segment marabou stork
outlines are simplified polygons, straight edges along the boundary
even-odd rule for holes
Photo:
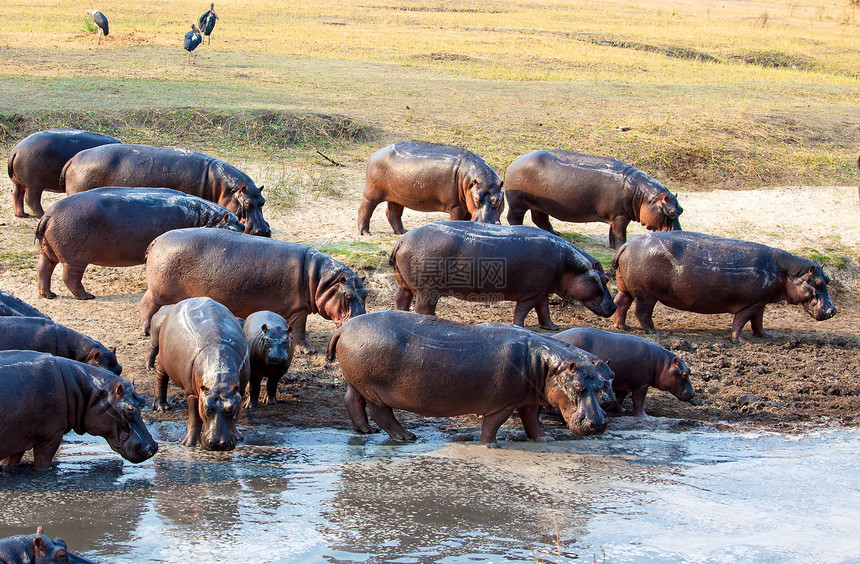
[[[101,35],[107,36],[109,33],[109,26],[108,21],[104,14],[97,10],[87,10],[87,15],[91,17],[96,25],[100,29],[97,31],[98,39],[98,43],[100,46],[101,39]]]
[[[214,9],[214,3],[211,3],[208,11],[201,15],[198,21],[201,31],[208,39],[207,44],[211,44],[211,33],[215,25],[218,16]]]
[[[199,29],[196,24],[192,23],[191,26],[191,30],[185,34],[184,41],[184,47],[190,54],[190,58],[193,64],[194,56],[193,52],[202,42],[202,37]]]

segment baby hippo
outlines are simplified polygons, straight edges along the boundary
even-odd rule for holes
[[[682,401],[690,401],[695,394],[690,381],[690,370],[683,360],[668,350],[642,338],[589,328],[574,328],[551,336],[564,341],[593,354],[609,364],[615,375],[612,382],[612,387],[617,399],[618,410],[623,413],[622,402],[628,393],[632,394],[633,408],[635,417],[645,417],[644,401],[649,387],[655,387],[660,390],[669,392]]]
[[[36,534],[29,535],[18,535],[0,539],[0,564],[94,564],[94,562],[68,551],[67,544],[61,539],[48,537],[42,533],[42,527],[38,526]]]
[[[294,347],[287,321],[282,316],[270,311],[260,311],[252,314],[244,321],[244,332],[248,342],[250,355],[250,370],[249,394],[243,406],[248,409],[256,408],[263,378],[267,378],[267,385],[265,401],[266,405],[273,405],[278,403],[276,398],[278,382],[287,372],[293,359]]]
[[[241,400],[248,382],[250,371],[248,345],[240,324],[226,307],[209,298],[202,297],[187,299],[161,310],[152,318],[151,343],[148,368],[156,371],[156,397],[153,408],[159,411],[167,410],[167,392],[168,378],[185,390],[188,406],[188,424],[181,443],[187,446],[201,445],[205,450],[232,450],[242,435],[235,426],[240,414]]]

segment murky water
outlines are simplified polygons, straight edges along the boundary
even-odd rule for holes
[[[652,421],[646,428],[611,431],[600,437],[541,445],[508,441],[497,451],[472,443],[453,443],[432,427],[414,429],[423,439],[415,444],[393,444],[382,435],[363,437],[333,429],[246,429],[246,442],[231,453],[207,453],[178,446],[182,423],[161,423],[151,426],[162,445],[157,458],[137,466],[122,461],[101,439],[69,435],[52,472],[37,472],[28,466],[0,478],[0,537],[30,532],[41,523],[49,535],[65,538],[73,550],[102,562],[401,562],[534,562],[536,556],[547,561],[622,562],[860,562],[860,430],[830,430],[789,437],[771,433],[736,434],[706,429],[672,431],[670,425]]]

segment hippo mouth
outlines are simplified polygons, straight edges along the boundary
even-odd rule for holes
[[[569,421],[568,427],[572,434],[579,436],[585,436],[602,434],[606,429],[608,424],[604,416],[601,421],[579,419],[577,422],[573,417],[570,423]]]
[[[117,433],[113,440],[108,440],[109,445],[113,450],[121,455],[125,459],[135,464],[143,462],[156,454],[158,450],[158,444],[150,438],[142,437],[139,432],[135,429],[123,427]]]
[[[811,317],[817,321],[823,321],[832,317],[837,313],[837,309],[827,300],[817,296],[816,298],[803,304],[804,307]]]

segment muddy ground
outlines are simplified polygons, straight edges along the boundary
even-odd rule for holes
[[[730,315],[698,315],[657,306],[654,318],[661,335],[647,337],[681,355],[692,368],[696,399],[686,404],[652,388],[645,403],[649,416],[676,418],[680,425],[710,422],[792,431],[820,425],[857,425],[860,421],[860,288],[856,280],[856,267],[827,270],[832,274],[831,296],[840,313],[830,320],[815,323],[800,306],[773,304],[765,311],[765,329],[773,333],[770,339],[755,339],[747,328],[748,345],[730,341]],[[90,301],[76,301],[62,283],[60,267],[54,272],[53,289],[59,296],[51,301],[37,296],[33,236],[37,218],[17,218],[12,214],[6,178],[0,221],[3,235],[0,250],[5,269],[0,274],[0,288],[31,303],[57,321],[115,347],[126,378],[134,381],[140,394],[153,397],[153,375],[144,368],[150,342],[140,331],[138,305],[145,288],[143,267],[119,268],[90,267],[84,277],[85,287],[98,297]],[[322,352],[311,356],[298,355],[279,389],[279,404],[243,414],[242,425],[249,426],[276,421],[295,426],[351,426],[341,398],[345,388],[337,364],[327,362]],[[733,225],[761,225],[762,207],[778,202],[782,210],[802,210],[809,195],[806,189],[789,188],[768,191],[694,193],[681,196],[687,228],[735,237]],[[313,199],[282,214],[267,214],[276,238],[295,241],[356,240],[355,216],[360,196],[360,171],[355,171],[345,198]],[[856,188],[847,187],[824,190],[825,197],[854,205],[853,210],[793,226],[798,214],[786,211],[781,226],[788,250],[832,235],[834,228],[841,229],[844,246],[857,248]],[[438,314],[446,318],[464,322],[511,321],[514,303],[475,304],[449,299],[441,301]],[[600,319],[579,305],[555,299],[551,306],[553,320],[564,329],[579,325],[612,330],[611,320]],[[387,269],[364,271],[370,291],[367,310],[376,311],[393,307],[393,281]],[[479,420],[474,417],[432,420],[455,438],[476,438]],[[311,316],[308,326],[310,343],[323,352],[335,327],[318,316]],[[172,383],[169,389],[172,410],[166,413],[144,412],[150,420],[183,420],[186,416],[185,401]],[[371,241],[389,250],[397,238],[390,234],[381,206],[373,216]],[[605,226],[561,224],[561,231],[583,233],[597,245],[606,245]],[[407,212],[403,220],[407,228],[445,216]],[[771,244],[781,234],[765,228],[743,237]],[[524,437],[517,419],[512,418],[499,436]],[[558,437],[569,436],[559,420],[544,414],[544,421]],[[719,221],[723,207],[732,209],[731,220]],[[631,313],[630,320],[635,335],[644,336]],[[537,330],[536,317],[531,313],[526,325]],[[46,207],[59,196],[45,196]],[[419,417],[402,413],[406,422]],[[632,226],[631,236],[645,232]],[[615,424],[629,426],[629,419]]]

